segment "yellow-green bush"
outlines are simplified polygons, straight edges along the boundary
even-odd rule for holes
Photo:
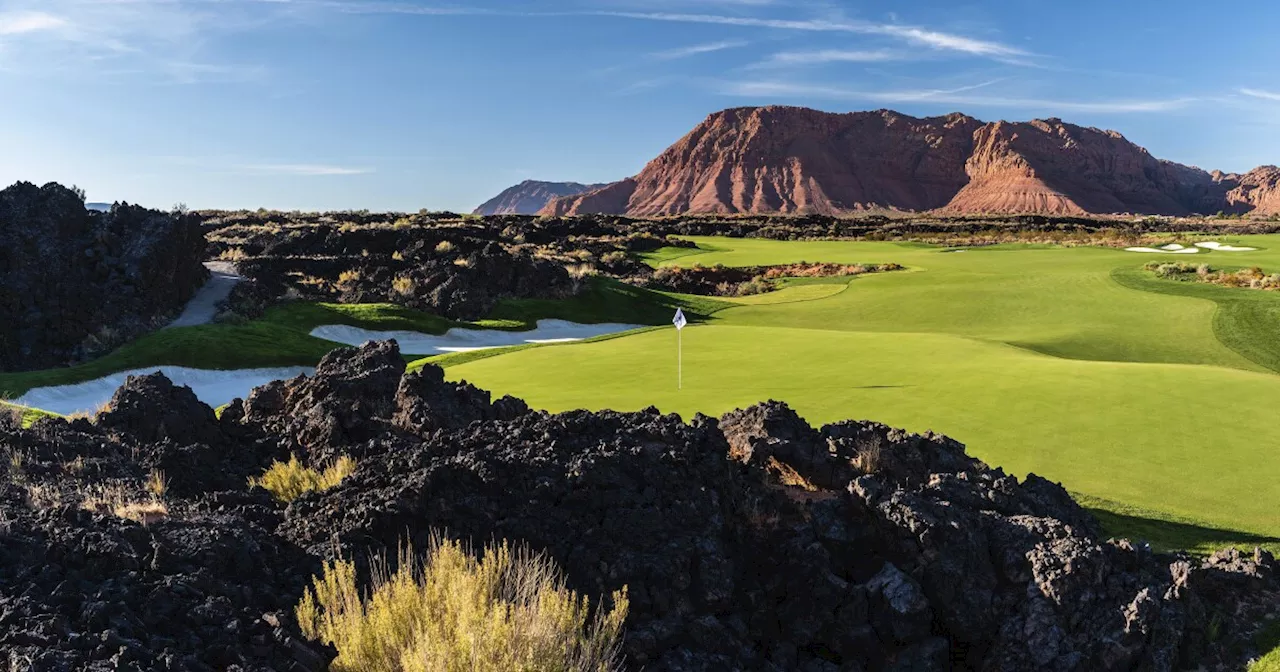
[[[338,672],[505,672],[509,670],[573,672],[607,672],[621,668],[620,639],[629,604],[625,588],[612,596],[613,608],[607,611],[601,606],[591,619],[589,601],[566,587],[563,576],[550,557],[504,543],[487,547],[479,560],[461,544],[436,537],[421,560],[409,550],[402,551],[396,572],[389,572],[385,560],[375,560],[372,590],[363,595],[357,586],[354,564],[347,561],[328,562],[295,610],[304,635],[334,645],[340,653],[332,668]]]
[[[288,462],[275,461],[259,478],[249,478],[249,487],[261,487],[272,493],[278,501],[290,502],[307,492],[326,490],[336,486],[355,470],[355,461],[348,457],[341,457],[332,465],[322,471],[304,466],[294,454]]]

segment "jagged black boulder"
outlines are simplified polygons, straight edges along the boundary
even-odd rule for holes
[[[87,210],[78,193],[54,183],[39,187],[22,181],[0,192],[0,370],[29,370],[62,365],[100,354],[173,318],[208,276],[202,262],[207,243],[195,218],[173,215],[125,204],[114,205],[107,213]]]

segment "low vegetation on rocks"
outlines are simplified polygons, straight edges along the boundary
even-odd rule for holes
[[[787,278],[852,277],[866,274],[902,270],[902,266],[895,263],[873,264],[800,263],[759,267],[727,267],[720,265],[708,267],[697,264],[687,268],[675,266],[661,267],[654,270],[644,283],[647,288],[683,293],[727,297],[760,294],[777,289],[781,280]]]
[[[1231,271],[1214,269],[1207,264],[1201,264],[1148,262],[1143,268],[1162,278],[1193,281],[1235,288],[1246,288],[1272,291],[1280,289],[1280,273],[1267,273],[1262,268],[1257,266]]]
[[[345,456],[340,457],[333,464],[322,469],[312,468],[301,463],[295,454],[286,462],[275,462],[259,477],[249,479],[249,486],[264,488],[281,502],[291,502],[307,492],[319,492],[335,487],[355,470],[355,461]]]
[[[300,629],[306,637],[335,646],[339,654],[330,669],[339,672],[363,672],[369,670],[396,670],[406,672],[505,672],[511,670],[551,670],[567,672],[608,672],[621,669],[620,640],[627,609],[626,588],[613,594],[610,607],[593,610],[588,600],[567,587],[562,573],[550,557],[507,542],[487,546],[479,559],[457,541],[435,536],[422,559],[403,548],[392,571],[385,557],[373,560],[372,584],[367,591],[358,586],[356,564],[345,560],[329,561],[295,609]]]

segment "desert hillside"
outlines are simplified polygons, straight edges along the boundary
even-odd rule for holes
[[[731,109],[715,113],[648,164],[637,176],[582,194],[554,199],[541,212],[551,215],[595,213],[656,216],[686,213],[803,213],[836,214],[874,209],[918,211],[941,210],[951,214],[1016,213],[1071,215],[1131,213],[1165,215],[1225,212],[1271,214],[1280,211],[1280,170],[1265,166],[1243,175],[1215,173],[1159,159],[1116,132],[1078,126],[1058,119],[985,123],[961,113],[921,119],[886,110],[837,114],[802,108],[772,106]]]

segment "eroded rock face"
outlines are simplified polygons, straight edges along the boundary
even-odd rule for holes
[[[1224,552],[1202,562],[1102,538],[1095,522],[1061,487],[1033,475],[1022,481],[967,456],[961,443],[936,435],[915,435],[870,422],[847,421],[814,428],[783,403],[771,402],[688,423],[658,410],[546,413],[445,378],[435,367],[407,375],[394,342],[333,352],[313,376],[261,387],[210,424],[210,411],[157,375],[131,379],[99,423],[42,421],[28,430],[0,421],[0,441],[26,457],[0,484],[0,660],[34,661],[32,669],[322,669],[334,653],[300,638],[291,610],[321,560],[338,554],[358,560],[410,540],[421,546],[438,529],[477,544],[503,538],[546,551],[565,569],[570,585],[595,601],[626,585],[632,602],[623,645],[630,669],[669,670],[1173,670],[1198,662],[1233,670],[1251,653],[1252,626],[1275,613],[1280,588],[1275,560],[1267,553]],[[180,486],[166,495],[169,515],[145,525],[79,509],[81,493],[109,482],[140,498],[143,478],[163,460],[189,466]],[[335,488],[282,505],[246,485],[246,475],[292,453],[317,466],[344,454],[357,457],[356,471]]]
[[[1262,215],[1273,215],[1280,214],[1280,166],[1262,166],[1242,175],[1228,175],[1220,177],[1220,182],[1232,188],[1227,194],[1227,205],[1224,209],[1229,212],[1248,213]]]
[[[1054,118],[1024,122],[984,122],[959,114],[919,119],[887,110],[838,114],[800,108],[771,106],[731,109],[713,114],[632,177],[591,192],[551,200],[541,214],[557,216],[597,213],[643,217],[698,213],[781,213],[834,214],[881,208],[911,211],[939,210],[949,214],[1026,213],[1061,216],[1126,213],[1156,215],[1212,214],[1220,211],[1271,214],[1280,211],[1275,167],[1262,167],[1242,176],[1216,174],[1156,158],[1116,132],[1078,126]]]
[[[22,181],[0,192],[0,370],[30,370],[64,365],[108,351],[128,339],[158,327],[176,315],[208,276],[202,262],[206,244],[195,218],[181,217],[126,204],[116,205],[106,212],[88,211],[77,193],[53,183],[40,187]]]
[[[737,108],[715,113],[645,167],[639,175],[596,191],[552,201],[542,214],[564,215],[594,212],[638,216],[674,215],[687,212],[710,213],[769,212],[792,213],[830,213],[876,208],[926,210],[944,206],[967,181],[963,166],[981,122],[961,114],[920,119],[886,110],[838,114],[793,107],[774,106],[757,108]]]
[[[1209,173],[1157,159],[1116,132],[1078,126],[1055,119],[1019,123],[997,122],[985,125],[974,134],[974,151],[965,164],[970,181],[946,206],[945,211],[960,213],[1030,212],[1057,215],[1082,215],[1090,213],[1135,213],[1165,215],[1216,212],[1224,197]]]

